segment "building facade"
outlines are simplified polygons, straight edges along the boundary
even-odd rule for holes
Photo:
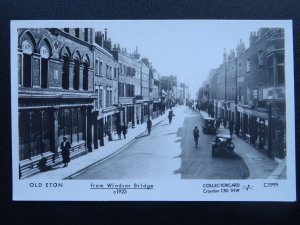
[[[18,82],[19,130],[19,145],[20,177],[24,177],[33,173],[37,170],[41,169],[41,158],[47,165],[62,160],[59,145],[65,135],[72,145],[71,154],[71,158],[84,154],[92,149],[92,137],[91,120],[94,98],[94,83],[93,76],[94,72],[93,49],[92,45],[93,35],[93,30],[88,28],[81,29],[79,28],[71,29],[67,28],[61,29],[52,28],[50,29],[18,29]]]
[[[234,123],[236,133],[240,136],[244,138],[260,150],[266,152],[272,157],[284,158],[286,154],[285,127],[286,114],[285,111],[285,89],[284,56],[285,52],[284,47],[284,30],[279,28],[262,28],[255,32],[251,32],[249,42],[250,44],[247,50],[242,42],[239,43],[235,53],[233,49],[228,56],[224,53],[224,62],[210,74],[206,86],[201,88],[206,90],[210,96],[208,109],[214,117],[221,117],[230,122]]]
[[[124,50],[118,48],[114,48],[110,51],[116,61],[118,61],[119,70],[118,95],[119,99],[118,100],[118,107],[120,111],[120,123],[124,123],[133,128],[138,121],[142,120],[141,114],[142,110],[142,103],[136,104],[136,96],[141,96],[141,68],[139,62],[135,60]]]
[[[94,78],[95,82],[95,92],[97,96],[95,103],[95,110],[97,115],[94,130],[94,134],[95,138],[94,147],[98,149],[98,146],[104,146],[104,140],[106,136],[108,140],[112,140],[111,139],[112,134],[116,133],[118,124],[120,124],[120,113],[118,109],[118,88],[119,70],[120,70],[118,62],[114,58],[112,54],[108,50],[110,49],[111,43],[107,38],[107,32],[105,29],[105,36],[100,32],[96,32],[95,39],[95,49],[94,54],[95,74]]]

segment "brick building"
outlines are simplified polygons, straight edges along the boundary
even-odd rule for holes
[[[151,68],[150,70],[151,78],[150,80],[151,84],[151,98],[153,102],[153,112],[152,117],[155,118],[159,116],[162,112],[163,111],[162,104],[161,92],[160,85],[160,76],[156,69]]]
[[[59,145],[65,135],[72,144],[71,157],[75,157],[85,153],[89,149],[91,152],[93,139],[92,134],[92,110],[94,103],[94,83],[93,76],[94,72],[93,51],[92,39],[93,40],[93,30],[88,28],[80,29],[81,28],[71,29],[67,28],[61,29],[52,28],[50,29],[18,29],[18,52],[16,53],[18,57],[18,88],[19,120],[19,145],[20,177],[24,177],[33,173],[41,168],[41,159],[46,160],[46,165],[62,160]]]
[[[209,105],[208,109],[213,110],[213,115],[216,117],[220,116],[230,122],[234,123],[235,127],[236,133],[244,138],[259,149],[266,152],[272,157],[282,158],[286,155],[285,126],[285,100],[284,45],[284,30],[279,28],[262,28],[255,32],[250,32],[249,45],[247,49],[241,41],[234,52],[232,49],[228,55],[224,52],[224,62],[210,74],[206,82],[207,86],[202,88],[208,90],[210,94]]]
[[[128,124],[128,126],[134,127],[136,123],[139,123],[143,121],[144,115],[142,108],[143,104],[141,94],[141,67],[140,63],[127,53],[126,49],[120,49],[119,44],[110,51],[116,61],[118,61],[119,67],[118,96],[118,105],[120,112],[120,122],[123,123]]]
[[[94,144],[96,149],[100,143],[100,147],[104,145],[104,137],[110,137],[112,133],[116,133],[117,127],[120,122],[120,113],[117,107],[118,105],[118,89],[119,69],[119,65],[112,55],[109,51],[111,48],[111,41],[107,37],[107,29],[103,35],[101,32],[96,32],[95,37],[95,50],[94,54],[95,62],[95,92],[97,96],[95,103],[95,109],[97,112],[97,120],[95,124],[94,132],[95,140],[97,140]]]

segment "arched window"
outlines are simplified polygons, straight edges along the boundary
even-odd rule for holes
[[[77,57],[75,60],[74,58],[74,71],[73,86],[74,90],[78,90],[79,88],[79,81],[80,65],[80,61]]]
[[[69,64],[70,60],[69,56],[65,54],[62,58],[63,58],[63,62],[62,75],[62,88],[65,89],[69,89]]]
[[[88,90],[88,74],[89,64],[85,61],[83,64],[83,90]]]
[[[42,46],[40,50],[41,60],[41,88],[48,88],[48,63],[50,55],[50,52],[48,48],[44,46]]]
[[[28,41],[26,40],[22,42],[23,58],[22,63],[23,67],[22,72],[23,76],[22,77],[22,86],[25,87],[32,87],[32,63],[33,45]]]

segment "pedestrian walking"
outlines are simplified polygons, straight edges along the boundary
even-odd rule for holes
[[[220,126],[221,122],[221,118],[219,116],[216,121],[216,128],[218,129]]]
[[[61,152],[63,160],[64,166],[62,167],[67,167],[69,162],[70,162],[70,153],[71,145],[67,139],[67,137],[63,137],[63,141],[61,143]]]
[[[172,121],[172,118],[174,115],[172,110],[170,110],[168,115],[169,123],[169,125]]]
[[[117,129],[118,139],[121,140],[122,128],[121,124],[118,124]]]
[[[124,139],[126,139],[127,130],[128,128],[125,123],[124,123],[122,127],[122,131]]]
[[[148,134],[149,136],[151,132],[152,122],[150,119],[150,117],[147,122],[147,126]]]
[[[198,141],[200,134],[200,133],[198,129],[196,125],[193,131],[193,135],[196,149],[198,146]]]
[[[227,126],[227,121],[224,117],[223,120],[223,125],[225,129]]]

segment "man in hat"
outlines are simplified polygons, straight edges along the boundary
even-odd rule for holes
[[[61,152],[63,160],[64,166],[62,167],[67,167],[69,162],[70,162],[70,153],[71,145],[67,139],[66,135],[65,137],[64,135],[63,140],[61,143]]]

